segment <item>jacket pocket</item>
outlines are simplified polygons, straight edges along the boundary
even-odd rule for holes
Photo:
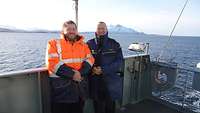
[[[106,55],[114,55],[118,52],[114,49],[108,49],[101,52],[103,53],[101,54]]]
[[[72,80],[68,80],[59,78],[60,79],[55,79],[51,81],[51,93],[53,101],[58,102],[69,102],[76,101],[78,98],[78,87],[74,84]]]

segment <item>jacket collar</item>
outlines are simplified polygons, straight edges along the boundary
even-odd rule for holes
[[[106,44],[108,39],[108,32],[104,35],[100,37],[98,37],[96,31],[95,34],[95,41],[97,45],[97,38],[104,38],[103,41],[103,48]]]
[[[82,43],[84,39],[85,38],[81,35],[78,35],[78,37],[76,41],[73,43]],[[62,35],[61,33],[60,38],[66,40],[64,41],[68,42],[70,41],[66,38],[65,37],[63,33]]]
[[[101,36],[100,37],[102,38],[108,38],[108,31],[105,35]],[[95,37],[98,38],[99,38],[99,37],[99,35],[98,37],[96,31],[95,33]]]

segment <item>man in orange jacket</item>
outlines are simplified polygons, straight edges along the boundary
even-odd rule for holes
[[[83,111],[84,100],[87,94],[87,76],[94,62],[94,58],[92,56],[87,44],[83,42],[83,36],[78,35],[77,27],[75,23],[72,21],[68,21],[63,24],[63,28],[61,34],[61,38],[59,39],[53,39],[48,42],[46,63],[49,73],[50,79],[51,93],[52,113],[82,113]]]

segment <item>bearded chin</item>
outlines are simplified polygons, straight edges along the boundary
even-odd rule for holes
[[[64,36],[70,40],[70,41],[74,41],[75,40],[77,36],[75,35],[71,35],[67,34]]]

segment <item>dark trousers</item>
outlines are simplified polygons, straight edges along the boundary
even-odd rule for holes
[[[84,103],[83,101],[79,101],[81,102],[73,103],[52,103],[52,113],[83,113]]]
[[[112,99],[109,99],[105,100],[94,100],[94,105],[95,113],[115,113],[115,101],[110,100]]]

